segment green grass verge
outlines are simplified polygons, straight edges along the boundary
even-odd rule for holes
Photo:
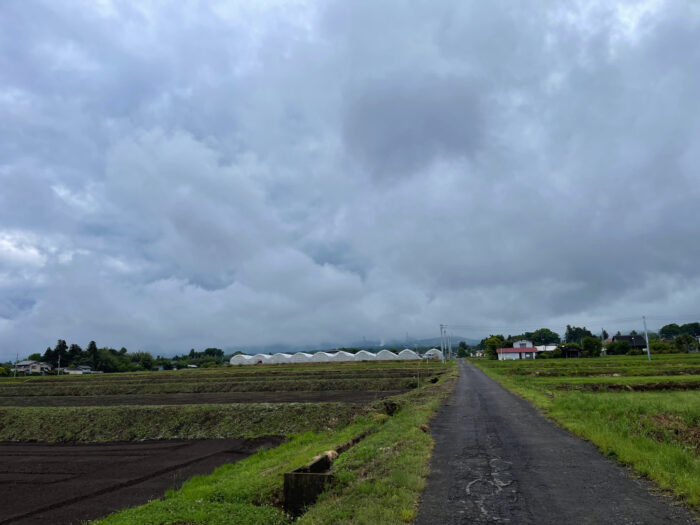
[[[554,380],[546,376],[520,373],[524,367],[518,362],[511,367],[508,362],[477,360],[471,361],[490,376],[512,391],[530,401],[560,425],[595,444],[604,453],[651,480],[697,510],[700,509],[700,390],[645,392],[599,392],[593,393],[573,391],[583,385],[593,382],[604,386],[616,382],[623,385],[641,385],[669,379],[660,375],[655,377],[577,377],[580,368],[592,366],[586,363],[595,359],[558,360],[559,376]],[[669,364],[660,358],[658,363],[646,364],[648,375]],[[614,366],[623,370],[629,365],[637,365],[632,358],[627,362],[617,357]],[[536,359],[525,365],[533,372],[538,372]],[[675,356],[668,362],[684,362]],[[566,366],[570,367],[571,377],[566,377]],[[551,366],[547,361],[539,361],[543,367]]]
[[[433,442],[429,434],[420,429],[420,425],[427,423],[451,390],[458,370],[454,364],[449,364],[443,369],[447,371],[436,384],[427,384],[416,390],[393,398],[402,408],[391,417],[377,412],[358,418],[354,423],[332,431],[303,433],[292,436],[289,441],[274,449],[263,451],[235,464],[222,466],[210,475],[196,477],[186,482],[180,490],[168,492],[164,499],[119,512],[98,522],[105,525],[117,525],[137,523],[151,525],[191,524],[288,523],[292,521],[281,509],[284,473],[304,465],[324,450],[335,448],[362,433],[369,432],[368,436],[340,456],[333,466],[335,482],[297,523],[311,524],[394,524],[411,522],[415,516],[420,493],[423,489]],[[229,515],[226,506],[230,506],[238,513]]]
[[[0,441],[39,441],[47,443],[133,441],[161,439],[199,439],[253,437],[268,435],[287,435],[310,430],[323,431],[346,425],[372,408],[367,405],[340,403],[262,403],[254,404],[155,406],[67,407],[46,408],[42,407],[16,407],[0,408]]]

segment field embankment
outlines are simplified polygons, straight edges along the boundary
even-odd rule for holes
[[[303,523],[403,523],[412,519],[427,471],[432,441],[424,426],[449,392],[457,369],[452,364],[405,362],[272,366],[144,374],[121,374],[81,377],[47,377],[0,381],[0,398],[8,404],[38,404],[42,406],[8,406],[0,408],[0,440],[15,442],[10,447],[48,447],[44,444],[23,445],[35,441],[62,443],[110,443],[124,440],[124,447],[154,439],[243,438],[278,436],[287,440],[279,447],[256,454],[237,463],[225,465],[211,474],[190,479],[178,490],[167,491],[165,498],[106,517],[104,523],[273,524],[294,521],[282,508],[283,473],[308,463],[316,454],[334,448],[359,435],[367,436],[341,455],[332,467],[334,482],[298,522]],[[217,404],[177,404],[184,398],[229,395],[233,392],[253,398],[271,395],[277,400],[309,396],[308,402]],[[58,503],[51,509],[69,515],[70,508],[95,509],[94,503],[107,495],[90,493],[90,480],[82,484],[78,475],[76,493],[86,493],[84,500]],[[79,399],[84,406],[53,406],[59,400]],[[67,457],[54,457],[59,470],[73,467]],[[93,445],[72,445],[72,455],[79,455]],[[138,404],[153,395],[164,405],[142,405]],[[325,390],[325,384],[344,384],[345,390]],[[107,406],[91,406],[109,399],[124,403]],[[255,385],[250,389],[237,392],[230,385]],[[323,401],[332,396],[341,396],[344,402]],[[128,490],[141,493],[139,481]],[[97,519],[95,512],[79,519]],[[144,501],[135,496],[132,505]],[[41,488],[25,485],[32,492]],[[161,441],[166,448],[173,441]]]
[[[500,361],[472,360],[474,364],[506,387],[532,402],[561,425],[597,445],[602,452],[628,466],[696,509],[700,509],[700,354],[656,356],[649,362],[645,356],[606,357],[595,359],[573,359],[518,361]]]
[[[422,381],[421,387],[391,398],[389,405],[397,409],[389,416],[385,406],[376,405],[376,410],[359,417],[349,425],[322,432],[309,432],[290,436],[289,441],[274,449],[261,452],[233,465],[223,466],[210,475],[190,479],[180,490],[168,492],[164,499],[118,513],[99,522],[106,525],[134,523],[149,524],[176,523],[207,524],[287,524],[293,522],[303,524],[376,523],[407,523],[415,517],[418,499],[425,482],[432,445],[432,440],[425,425],[451,391],[457,371],[454,364],[430,364],[436,373],[436,382]],[[332,467],[334,481],[308,511],[295,521],[282,510],[283,474],[304,465],[319,453],[336,448],[355,437],[367,434],[364,438],[339,456]]]

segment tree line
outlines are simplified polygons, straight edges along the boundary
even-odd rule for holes
[[[557,333],[547,328],[541,328],[532,332],[525,332],[515,335],[492,334],[480,341],[478,345],[471,347],[463,341],[459,343],[457,355],[462,358],[480,351],[488,358],[497,359],[497,348],[512,348],[514,343],[519,340],[530,340],[535,346],[548,345],[556,345],[555,349],[545,354],[538,354],[538,358],[552,358],[565,357],[574,353],[583,357],[599,357],[605,349],[606,355],[629,355],[642,354],[643,350],[634,347],[624,340],[610,341],[608,332],[604,329],[598,334],[593,334],[588,328],[568,325],[563,338]],[[700,334],[700,323],[693,322],[680,325],[674,323],[663,326],[658,332],[648,332],[650,353],[680,353],[698,350],[698,338]],[[642,336],[637,331],[633,330],[627,335]],[[614,335],[621,336],[619,331]]]
[[[170,358],[158,356],[154,357],[151,353],[142,351],[130,352],[124,347],[117,349],[106,347],[99,348],[94,341],[90,341],[85,349],[74,343],[69,345],[65,340],[59,339],[53,348],[47,347],[44,353],[34,353],[28,356],[28,360],[44,362],[55,368],[75,368],[79,366],[88,366],[95,371],[101,371],[106,373],[144,371],[162,369],[167,370],[185,368],[192,364],[198,367],[205,367],[223,364],[227,359],[223,350],[216,348],[208,348],[200,352],[193,349],[188,353]],[[5,375],[9,373],[13,363],[4,363],[0,368],[0,375]]]

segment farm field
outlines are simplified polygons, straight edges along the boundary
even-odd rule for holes
[[[282,438],[259,438],[192,441],[180,440],[161,442],[154,441],[88,445],[55,445],[10,443],[0,444],[0,455],[4,458],[0,467],[0,482],[2,486],[3,504],[0,514],[0,523],[79,523],[117,510],[127,505],[142,504],[159,497],[167,490],[178,486],[186,479],[195,475],[208,473],[223,463],[234,463],[262,449],[278,445]]]
[[[316,403],[320,402],[363,403],[401,393],[406,390],[369,390],[365,391],[349,390],[313,390],[311,391],[260,391],[238,392],[148,394],[116,395],[65,396],[55,396],[45,395],[0,397],[0,407],[22,406],[45,407],[106,406],[173,405],[251,403]]]
[[[338,489],[353,494],[351,479],[361,469],[364,475],[390,477],[391,471],[372,472],[372,445],[364,449],[363,442],[379,438],[385,446],[411,451],[395,458],[412,465],[409,476],[417,478],[400,500],[374,508],[374,512],[408,515],[415,507],[430,450],[430,437],[418,428],[415,419],[425,422],[449,390],[455,366],[438,363],[404,362],[282,365],[165,372],[84,376],[20,378],[0,381],[0,437],[0,452],[9,458],[0,471],[0,490],[12,497],[13,503],[0,511],[0,523],[15,523],[13,516],[31,513],[16,522],[41,522],[45,505],[65,524],[99,518],[117,509],[157,501],[116,514],[107,523],[135,523],[162,522],[167,517],[185,523],[287,523],[291,519],[281,509],[282,473],[307,463],[312,457],[361,434],[371,434],[335,463],[351,462]],[[56,491],[42,507],[29,510],[24,504],[59,478],[66,491]],[[407,434],[391,427],[411,421],[409,434],[417,432],[417,443],[404,443]],[[191,502],[186,494],[195,486],[212,494]],[[233,464],[258,449],[277,444],[284,444]],[[234,478],[222,484],[219,472],[233,469]],[[216,473],[194,478],[178,488],[192,474],[207,474],[224,463]],[[347,503],[345,512],[360,512],[354,503]],[[356,453],[364,454],[359,464],[349,460]],[[247,390],[235,390],[242,385],[256,386]],[[149,489],[137,490],[142,482]],[[244,483],[246,490],[235,491]]]
[[[523,361],[500,361],[472,360],[473,364],[511,390],[532,402],[562,426],[597,445],[602,452],[631,468],[640,475],[648,478],[696,510],[700,509],[700,354],[695,354],[653,355],[651,362],[644,356],[620,356],[591,359],[562,359]]]

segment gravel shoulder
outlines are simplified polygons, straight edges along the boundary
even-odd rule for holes
[[[451,397],[431,424],[435,445],[430,472],[416,522],[417,525],[509,522],[521,524],[692,524],[697,523],[689,511],[658,492],[649,482],[632,477],[627,470],[601,455],[595,447],[562,429],[546,419],[529,403],[511,393],[470,364],[460,362],[460,377]]]

